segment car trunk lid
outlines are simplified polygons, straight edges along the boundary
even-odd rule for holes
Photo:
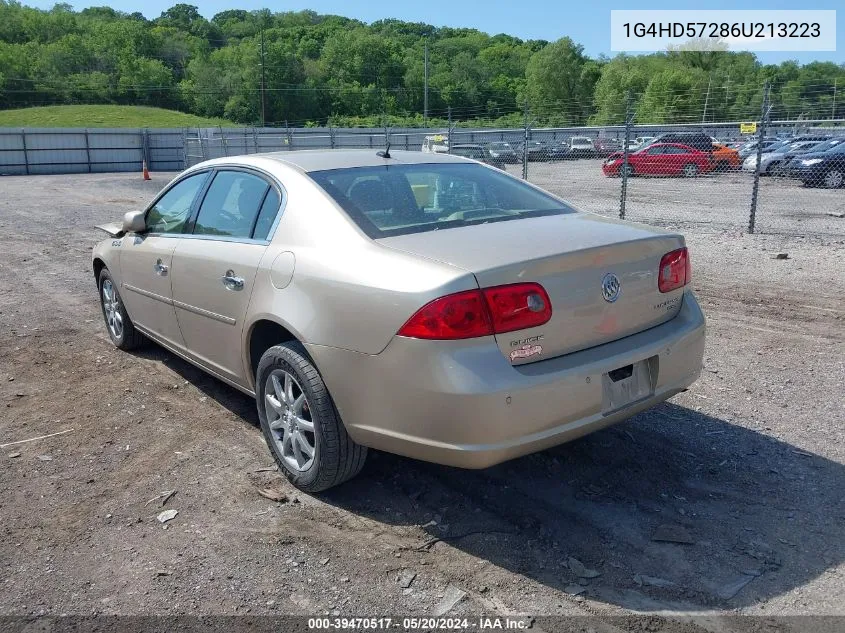
[[[497,343],[504,356],[516,365],[563,355],[612,341],[658,325],[674,317],[681,308],[683,287],[665,294],[658,291],[658,269],[662,255],[685,245],[680,235],[589,214],[574,213],[454,228],[378,239],[383,246],[457,266],[473,273],[482,288],[524,282],[539,282],[549,295],[553,311],[550,321],[540,326],[496,335]]]

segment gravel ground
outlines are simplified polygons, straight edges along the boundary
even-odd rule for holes
[[[708,628],[720,631],[717,616],[727,614],[845,614],[845,400],[845,237],[839,235],[751,236],[692,223],[686,233],[692,251],[696,291],[709,319],[704,375],[689,391],[622,424],[566,445],[483,471],[462,471],[375,453],[360,477],[338,489],[313,497],[295,491],[272,469],[252,401],[154,345],[132,355],[114,350],[105,334],[90,266],[91,246],[102,236],[91,228],[141,206],[168,180],[165,174],[144,183],[136,174],[2,178],[0,220],[0,445],[70,429],[56,436],[0,449],[0,615],[53,614],[368,614],[587,614],[603,620],[635,611],[715,614]],[[580,193],[585,200],[608,196],[619,181],[592,179],[609,187]],[[179,514],[163,525],[156,515],[171,508]],[[268,488],[283,499],[277,503],[258,494]],[[566,169],[587,170],[587,160]],[[653,181],[657,197],[666,181]]]

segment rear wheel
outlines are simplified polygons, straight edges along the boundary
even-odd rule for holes
[[[783,170],[780,161],[774,161],[768,165],[766,170],[766,174],[772,176],[782,176]]]
[[[102,311],[109,335],[114,345],[120,349],[127,351],[138,347],[144,343],[144,337],[135,328],[123,304],[115,283],[107,268],[103,268],[100,273],[98,283]]]
[[[835,168],[828,171],[823,178],[823,185],[827,188],[837,188],[842,186],[845,181],[845,176],[841,170]]]
[[[261,427],[266,441],[280,469],[294,486],[308,492],[319,492],[340,484],[358,474],[364,465],[368,449],[355,443],[348,435],[323,380],[300,343],[294,341],[272,347],[265,352],[259,363],[256,376],[256,400]]]
[[[691,164],[686,164],[683,168],[683,176],[689,178],[697,176],[699,172],[698,166],[694,164],[690,163]]]
[[[619,168],[619,176],[625,176],[630,177],[634,176],[635,171],[632,165],[628,164],[629,165],[621,165]]]

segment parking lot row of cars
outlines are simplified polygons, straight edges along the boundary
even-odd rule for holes
[[[759,140],[754,139],[732,147],[702,133],[674,133],[664,135],[629,153],[627,161],[621,152],[610,155],[601,167],[605,176],[638,175],[678,176],[692,177],[705,173],[742,169],[747,172],[755,172],[758,164],[757,151]],[[845,135],[835,136],[818,134],[796,136],[786,139],[764,139],[760,160],[760,174],[800,179],[805,185],[838,188],[845,184]]]
[[[845,135],[836,136],[822,135],[805,135],[783,140],[765,140],[759,162],[761,175],[798,178],[807,185],[831,188],[839,188],[845,184]],[[758,162],[755,143],[752,149],[743,159],[742,167],[744,171],[755,172]]]
[[[622,149],[622,143],[616,139],[602,137],[593,139],[588,137],[578,136],[563,140],[532,140],[527,142],[528,161],[545,161],[588,158],[606,157]],[[485,143],[468,143],[454,142],[449,146],[448,135],[429,135],[424,141],[421,151],[432,153],[449,153],[464,155],[493,164],[516,164],[521,162],[526,142],[512,143],[504,141],[496,141]]]
[[[751,172],[756,171],[758,138],[741,142],[721,141],[702,132],[666,133],[658,137],[638,137],[629,144],[627,163],[620,142],[613,138],[572,137],[567,141],[549,141],[535,140],[513,144],[503,141],[484,143],[449,143],[446,135],[427,137],[423,147],[424,152],[449,152],[500,167],[521,162],[525,151],[529,161],[548,161],[603,157],[602,170],[606,176],[636,175],[694,177],[702,174],[740,170]],[[845,135],[806,134],[785,138],[764,137],[760,165],[761,175],[799,178],[805,185],[838,188],[845,184]]]

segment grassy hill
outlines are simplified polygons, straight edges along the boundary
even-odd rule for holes
[[[8,110],[0,110],[0,127],[76,127],[85,128],[106,127],[157,128],[180,127],[208,127],[221,125],[225,127],[237,127],[237,125],[224,119],[202,117],[191,114],[154,107],[118,105],[62,105]]]

